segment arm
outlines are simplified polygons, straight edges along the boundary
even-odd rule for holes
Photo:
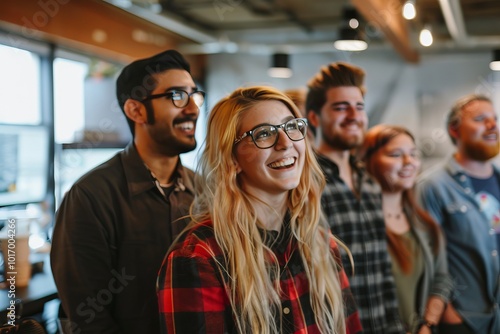
[[[445,238],[442,238],[443,241],[440,246],[440,254],[438,255],[436,273],[441,279],[441,284],[442,284],[449,289],[447,296],[443,295],[441,296],[444,301],[445,306],[441,313],[440,321],[445,323],[456,324],[463,322],[462,318],[449,301],[449,299],[453,290],[453,282],[447,273],[447,263],[445,250]],[[436,195],[430,179],[425,181],[417,184],[416,191],[417,189],[417,199],[419,203],[432,217],[439,225],[443,225],[444,218],[442,214],[440,197]],[[446,274],[446,279],[442,276]]]
[[[226,310],[230,308],[225,288],[217,276],[216,270],[207,256],[201,256],[190,251],[191,247],[187,246],[175,250],[168,255],[160,270],[158,280],[158,296],[161,332],[171,334],[176,333],[180,334],[187,333],[207,333],[220,334],[228,332],[227,324],[225,320]]]
[[[439,247],[437,256],[435,258],[435,273],[432,286],[431,285],[430,295],[428,299],[423,317],[425,323],[437,325],[440,321],[450,296],[453,285],[453,283],[448,273],[447,266],[447,262],[445,246],[445,241],[441,233],[439,233]],[[422,334],[429,332],[429,327],[423,326],[420,332]]]
[[[83,333],[119,333],[119,328],[112,316],[113,291],[119,284],[119,273],[112,269],[112,256],[102,216],[98,218],[99,204],[91,196],[78,187],[74,187],[65,197],[57,214],[52,243],[51,260],[52,270],[64,311],[70,320],[74,332],[79,330]]]

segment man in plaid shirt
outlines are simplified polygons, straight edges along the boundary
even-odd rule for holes
[[[340,238],[352,252],[354,268],[348,256],[343,256],[343,263],[351,284],[351,288],[357,303],[360,316],[365,333],[378,333],[383,334],[404,333],[404,328],[399,318],[398,305],[387,247],[382,209],[381,195],[378,185],[366,175],[364,171],[350,154],[362,144],[367,124],[367,118],[364,108],[364,70],[349,64],[338,62],[327,65],[309,82],[306,103],[310,125],[316,128],[316,144],[318,159],[327,179],[327,184],[322,196],[322,206],[331,228],[333,234]]]

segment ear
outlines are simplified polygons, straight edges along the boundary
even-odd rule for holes
[[[307,115],[308,121],[312,127],[317,128],[319,127],[320,123],[320,119],[318,114],[312,110],[307,111]]]
[[[237,174],[239,174],[241,171],[242,170],[239,164],[236,160],[233,159],[233,163],[235,167],[236,173]]]
[[[127,99],[124,105],[124,109],[126,116],[135,122],[135,123],[142,124],[147,123],[147,115],[145,106],[143,104],[136,100],[131,99]]]
[[[449,125],[448,126],[448,132],[450,136],[456,140],[459,139],[459,135],[458,126],[457,124],[451,124]]]

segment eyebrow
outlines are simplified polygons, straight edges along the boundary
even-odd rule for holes
[[[292,115],[289,115],[281,120],[281,124],[283,124],[291,120],[296,118],[300,118],[301,117],[296,117]],[[256,128],[261,126],[268,125],[277,126],[277,124],[266,123],[265,121],[265,123],[261,123],[254,126],[249,130],[254,130]]]
[[[183,90],[187,91],[190,87],[194,93],[195,90],[196,91],[198,91],[198,87],[196,86],[190,86],[192,87],[186,86],[171,86],[173,87],[169,87],[164,90],[166,92],[176,90]]]
[[[346,101],[338,101],[340,102],[335,102],[330,105],[332,106],[339,106],[350,105],[350,103]],[[357,101],[356,106],[364,106],[364,102],[358,102]]]

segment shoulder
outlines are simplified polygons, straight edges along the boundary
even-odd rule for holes
[[[121,185],[126,185],[124,172],[120,158],[121,152],[110,159],[92,169],[79,178],[72,186],[69,191],[69,193],[85,193],[87,192],[95,194],[100,193],[109,188],[115,188]]]
[[[184,257],[213,258],[222,255],[222,252],[216,241],[212,223],[211,221],[206,221],[199,223],[197,223],[183,233],[174,247],[170,250],[169,258],[174,257]]]
[[[422,172],[421,173],[418,180],[418,183],[424,183],[422,184],[441,182],[444,180],[443,178],[450,175],[449,168],[451,162],[449,161],[444,161],[434,165]]]

